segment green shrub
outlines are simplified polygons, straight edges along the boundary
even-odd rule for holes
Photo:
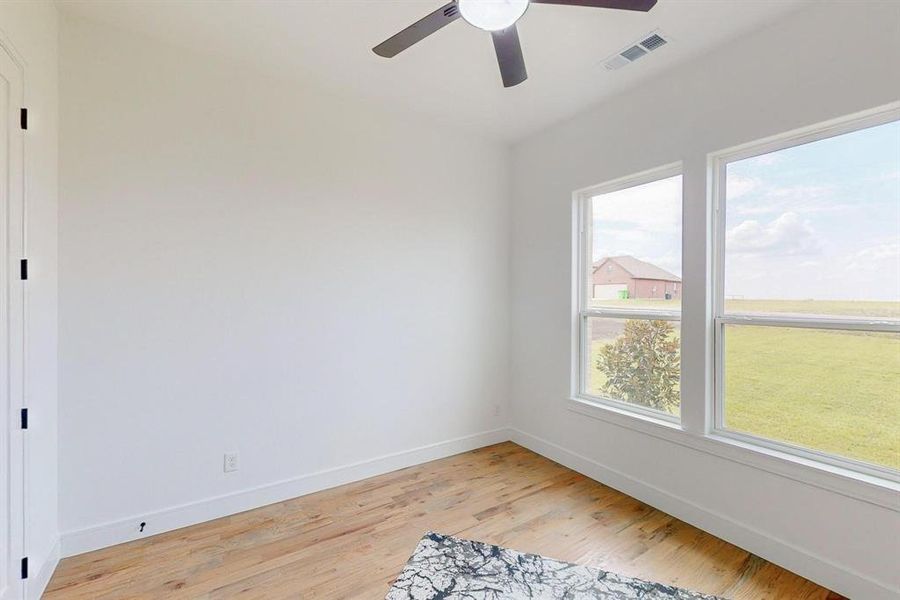
[[[614,398],[664,411],[671,412],[678,407],[680,395],[679,390],[680,360],[678,339],[674,334],[674,327],[670,322],[659,320],[627,320],[624,327],[624,333],[613,342],[605,346],[600,351],[595,366],[607,377],[602,389]]]

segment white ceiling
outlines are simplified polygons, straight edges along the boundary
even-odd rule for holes
[[[183,47],[194,48],[366,99],[378,103],[389,103],[404,111],[414,111],[506,141],[518,139],[684,61],[779,19],[811,0],[662,0],[648,13],[550,5],[532,5],[518,25],[530,79],[515,88],[502,88],[490,35],[459,20],[390,60],[372,54],[371,47],[443,4],[443,0],[57,0],[62,11],[146,34]],[[658,27],[672,39],[670,44],[619,71],[608,71],[602,66],[605,58]]]

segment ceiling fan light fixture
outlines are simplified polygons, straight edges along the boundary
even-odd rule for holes
[[[658,0],[444,0],[448,2],[373,48],[373,53],[386,58],[393,57],[453,22],[461,18],[473,26],[490,33],[504,87],[513,87],[528,79],[516,23],[524,14],[531,3],[577,6],[646,12],[652,9]],[[652,45],[661,43],[649,37],[640,43],[644,51],[653,51]]]
[[[486,31],[497,31],[509,28],[517,22],[524,14],[528,8],[529,0],[457,0],[460,14],[465,21],[474,26]]]

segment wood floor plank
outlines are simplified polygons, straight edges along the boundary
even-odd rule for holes
[[[426,530],[433,530],[600,568],[740,600],[782,599],[833,600],[841,597],[666,514],[514,444],[507,442],[213,521],[62,560],[47,589],[45,600],[194,599],[381,599]]]

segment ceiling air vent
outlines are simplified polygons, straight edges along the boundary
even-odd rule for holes
[[[647,54],[647,51],[642,48],[638,46],[632,46],[626,50],[621,53],[621,56],[631,62],[632,62],[642,57]]]
[[[604,65],[607,70],[616,70],[629,64],[667,44],[669,40],[659,30],[648,34],[618,53],[608,58],[604,61]]]
[[[654,33],[645,39],[640,42],[640,45],[649,51],[654,50],[668,42],[658,34]]]

